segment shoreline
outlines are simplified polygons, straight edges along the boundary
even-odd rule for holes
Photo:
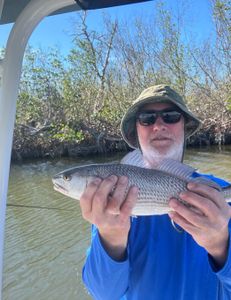
[[[52,139],[48,139],[45,137],[34,137],[36,136],[29,137],[27,136],[23,141],[19,141],[15,138],[13,143],[11,159],[11,162],[21,162],[32,159],[42,159],[46,158],[55,159],[66,157],[69,158],[84,157],[88,157],[92,155],[101,155],[117,153],[122,152],[131,151],[132,149],[128,147],[126,143],[121,139],[113,140],[115,141],[102,140],[101,143],[96,143],[95,140],[85,140],[81,143],[72,141],[61,141]],[[187,148],[201,148],[205,149],[211,146],[216,146],[220,148],[227,145],[231,145],[231,133],[227,134],[219,140],[216,138],[214,134],[203,132],[205,133],[200,132],[187,140],[186,145]]]

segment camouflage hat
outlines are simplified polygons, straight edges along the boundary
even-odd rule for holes
[[[139,112],[144,105],[152,103],[167,103],[169,102],[177,106],[182,112],[184,116],[185,120],[185,137],[187,138],[196,132],[199,128],[201,123],[199,119],[192,114],[188,109],[182,97],[175,91],[170,87],[166,85],[156,85],[148,88],[143,91],[138,98],[134,101],[132,105],[127,111],[122,119],[121,124],[121,132],[124,139],[129,146],[133,148],[139,148],[139,144],[137,139],[136,128],[136,120],[137,112]]]

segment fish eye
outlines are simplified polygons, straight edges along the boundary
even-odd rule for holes
[[[66,181],[70,181],[71,180],[71,176],[69,175],[70,176],[66,175],[63,175],[63,179]]]

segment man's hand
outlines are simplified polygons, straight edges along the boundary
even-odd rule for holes
[[[176,199],[170,199],[169,205],[174,211],[169,213],[169,215],[174,222],[181,226],[184,230],[188,232],[200,246],[204,247],[213,258],[217,266],[220,268],[224,265],[227,258],[228,243],[229,237],[228,224],[231,217],[231,207],[226,202],[221,193],[213,188],[202,184],[190,182],[187,187],[188,191],[180,193],[180,198],[192,206],[193,207],[188,207],[181,203]]]
[[[128,184],[128,178],[124,176],[118,178],[115,176],[111,176],[103,180],[97,178],[88,185],[80,200],[80,204],[82,212],[83,218],[93,224],[98,228],[101,240],[107,253],[115,260],[122,260],[126,254],[126,250],[129,230],[130,230],[130,216],[137,199],[138,193],[138,188],[134,186],[129,189],[127,193],[126,192]]]

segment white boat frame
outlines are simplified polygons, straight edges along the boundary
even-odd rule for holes
[[[2,282],[3,258],[5,220],[8,185],[9,177],[11,154],[15,117],[19,83],[21,74],[22,64],[25,48],[29,38],[36,27],[43,18],[49,15],[57,10],[77,3],[73,0],[31,0],[18,17],[11,31],[7,42],[5,55],[3,60],[0,61],[0,146],[0,226],[0,298],[1,300]],[[0,16],[2,11],[4,0],[0,1]]]

